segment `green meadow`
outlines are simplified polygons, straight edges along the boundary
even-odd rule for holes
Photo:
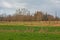
[[[18,25],[0,25],[0,40],[60,40],[60,27],[58,26],[30,26]]]

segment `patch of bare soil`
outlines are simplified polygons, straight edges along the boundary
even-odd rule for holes
[[[60,26],[60,24],[55,24],[52,26]]]

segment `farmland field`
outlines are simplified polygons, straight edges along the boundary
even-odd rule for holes
[[[27,33],[17,32],[0,32],[0,40],[60,40],[60,34],[56,34],[46,33],[29,33],[25,32]]]
[[[60,26],[30,26],[18,25],[0,25],[0,40],[60,40]]]
[[[13,22],[8,22],[2,21],[1,23],[0,21],[0,25],[21,25],[32,26],[60,26],[60,21],[29,21],[31,22],[27,21],[26,22],[24,21]]]

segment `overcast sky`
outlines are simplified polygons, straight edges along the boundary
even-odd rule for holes
[[[46,12],[50,13],[48,14],[56,15],[53,13],[57,12],[59,17],[60,13],[60,0],[0,0],[0,14],[3,13],[9,14],[13,14],[17,8],[24,8],[28,9],[32,12],[33,12],[37,10],[38,10]]]

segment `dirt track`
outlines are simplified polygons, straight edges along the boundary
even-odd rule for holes
[[[0,32],[24,32],[22,33],[30,32],[28,33],[32,32],[34,31],[31,31],[27,30],[29,31],[24,30],[26,31],[16,30],[0,30]],[[43,31],[41,30],[36,32],[39,33],[47,33],[56,34],[60,34],[60,32],[54,31],[55,32],[51,32],[44,30]]]

